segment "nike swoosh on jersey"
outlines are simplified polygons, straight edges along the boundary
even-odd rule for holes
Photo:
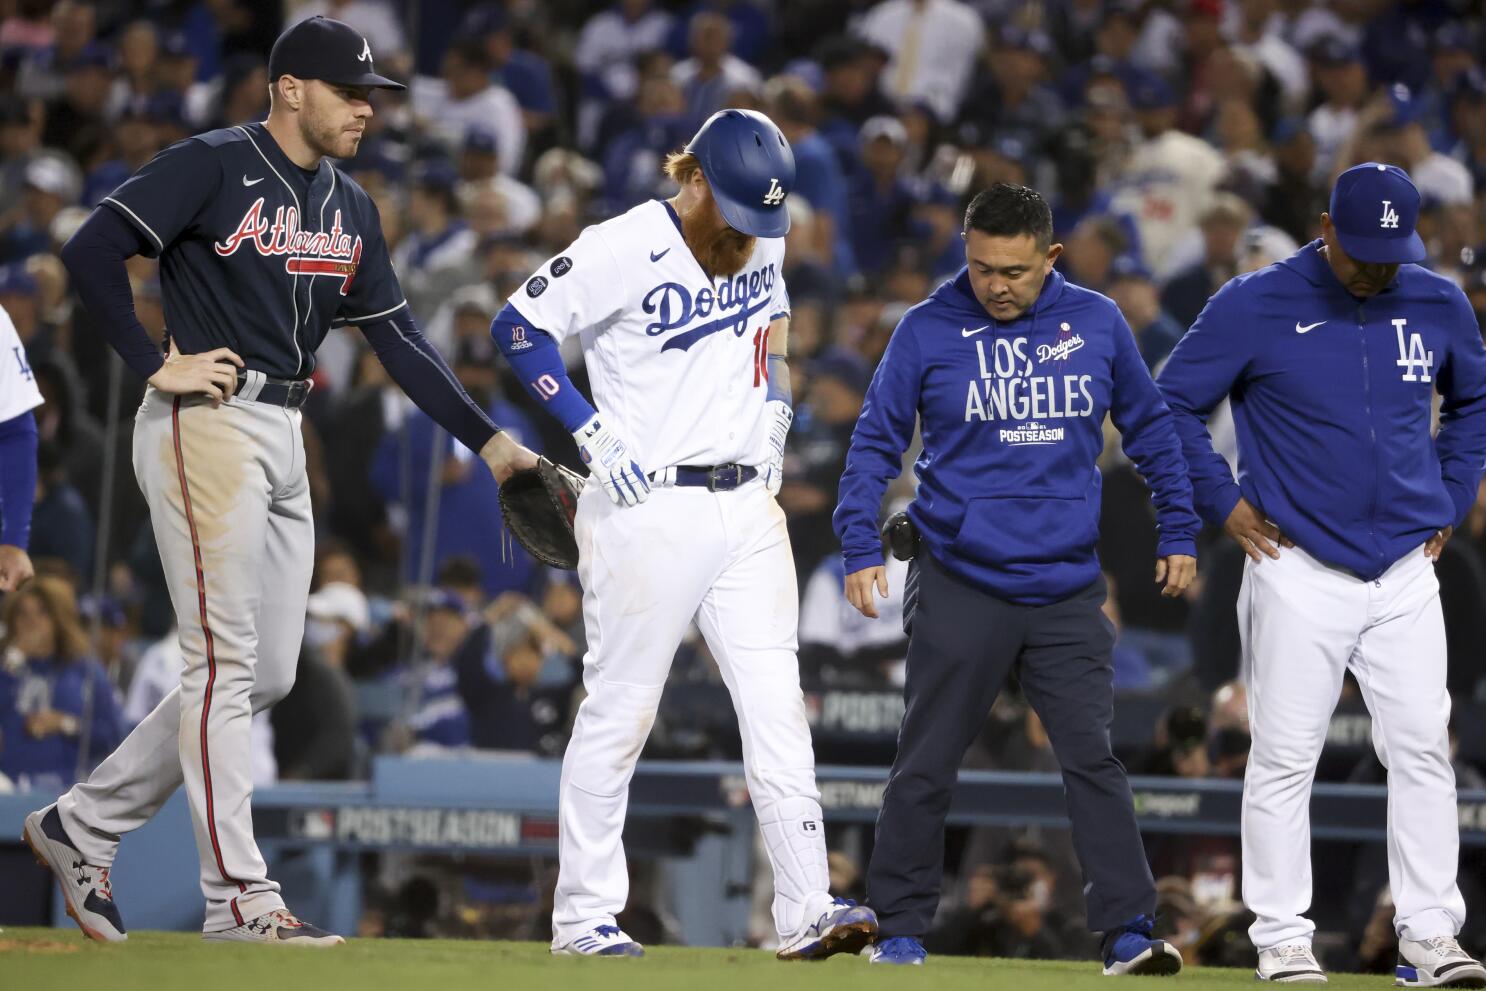
[[[986,329],[988,329],[989,325],[984,325],[974,330],[962,328],[962,337],[968,338],[977,334]]]
[[[657,262],[663,258],[672,249],[668,248],[658,252],[650,252],[650,259],[652,263]]]
[[[264,177],[257,178],[250,181],[245,174],[242,177],[242,184],[246,187],[250,187],[262,181]]]
[[[1298,321],[1294,327],[1297,334],[1305,334],[1328,321],[1323,321],[1325,320],[1302,326]]]

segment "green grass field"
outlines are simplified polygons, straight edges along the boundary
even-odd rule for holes
[[[300,988],[409,989],[440,991],[535,989],[542,991],[728,991],[746,989],[829,991],[836,989],[919,988],[937,991],[983,991],[994,988],[1057,991],[1116,987],[1188,989],[1253,988],[1250,970],[1189,969],[1175,979],[1102,977],[1096,964],[937,957],[924,968],[871,968],[861,959],[837,957],[818,964],[777,962],[769,953],[754,950],[653,948],[643,960],[553,959],[544,944],[458,941],[354,940],[338,950],[300,950],[204,944],[194,933],[132,933],[127,945],[109,946],[90,943],[75,930],[9,929],[0,931],[0,988],[33,991],[92,989],[106,991],[172,991],[189,988],[204,991],[295,991]],[[1331,989],[1384,989],[1393,983],[1386,976],[1332,975]]]

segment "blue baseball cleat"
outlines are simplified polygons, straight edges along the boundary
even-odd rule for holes
[[[1141,915],[1121,928],[1107,932],[1104,938],[1104,962],[1103,975],[1108,976],[1125,975],[1168,976],[1177,974],[1183,968],[1183,960],[1178,950],[1165,941],[1151,937],[1155,920],[1149,916]]]
[[[838,953],[859,953],[879,930],[874,910],[848,899],[836,898],[830,907],[815,920],[783,943],[776,954],[779,960],[819,960]]]
[[[870,964],[879,964],[920,966],[924,964],[927,954],[919,939],[914,937],[893,937],[879,941],[874,945],[869,960]]]

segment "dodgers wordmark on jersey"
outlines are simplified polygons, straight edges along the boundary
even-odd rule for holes
[[[9,315],[0,307],[0,423],[10,420],[42,404],[43,399],[37,385],[24,347]]]
[[[583,232],[563,253],[551,259],[509,300],[523,318],[559,341],[579,333],[596,406],[614,432],[629,443],[635,459],[650,472],[677,465],[760,464],[764,459],[768,423],[765,417],[767,338],[770,321],[788,315],[789,303],[783,277],[784,239],[759,239],[743,270],[733,277],[709,278],[684,241],[678,217],[668,202],[649,201]],[[521,340],[507,345],[521,351]]]

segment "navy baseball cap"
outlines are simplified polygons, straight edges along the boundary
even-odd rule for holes
[[[726,109],[712,115],[683,149],[696,157],[724,220],[736,231],[756,237],[782,237],[790,230],[790,217],[784,201],[795,183],[796,169],[793,153],[781,132],[766,115],[752,110]]]
[[[1151,73],[1143,73],[1135,83],[1130,94],[1130,103],[1138,110],[1159,110],[1176,105],[1177,101],[1175,93],[1167,82],[1159,76]]]
[[[1109,272],[1109,282],[1114,282],[1127,279],[1145,281],[1153,281],[1153,276],[1149,270],[1138,257],[1132,254],[1126,253],[1115,258],[1111,264]]]
[[[271,82],[285,75],[347,86],[360,86],[404,90],[405,86],[386,77],[376,74],[369,42],[348,24],[322,16],[314,16],[298,23],[283,32],[275,42],[269,57],[269,77]]]
[[[1342,249],[1354,260],[1371,264],[1397,264],[1421,261],[1427,252],[1416,230],[1420,207],[1420,194],[1408,174],[1396,166],[1369,162],[1349,168],[1338,178],[1330,199],[1329,214]]]

